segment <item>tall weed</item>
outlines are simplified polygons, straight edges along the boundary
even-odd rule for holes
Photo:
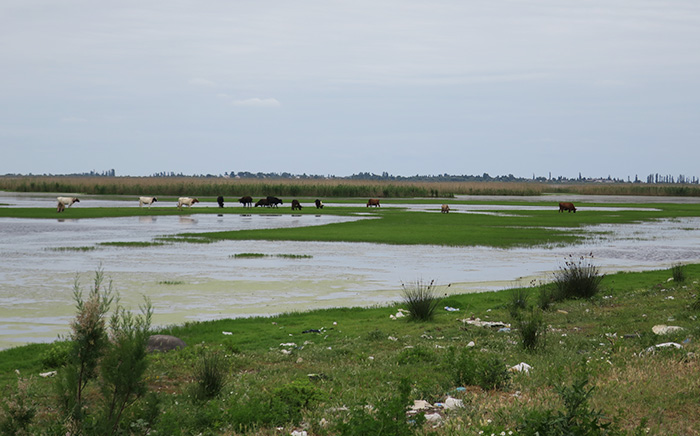
[[[433,319],[436,310],[440,304],[442,298],[437,295],[434,279],[427,285],[420,280],[418,280],[408,286],[402,284],[403,301],[408,308],[410,319],[418,321],[429,321]]]
[[[559,301],[569,299],[590,299],[598,293],[603,276],[599,274],[598,267],[592,263],[592,253],[587,256],[581,256],[576,260],[571,255],[554,275],[555,293],[555,299]]]

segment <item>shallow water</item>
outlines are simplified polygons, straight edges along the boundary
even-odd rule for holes
[[[306,242],[226,241],[207,244],[178,244],[144,247],[99,246],[91,251],[55,251],[56,247],[91,247],[100,242],[127,241],[149,241],[156,236],[187,232],[317,225],[354,219],[349,217],[270,215],[195,215],[176,216],[62,220],[0,219],[0,348],[31,342],[46,342],[68,332],[68,325],[74,314],[73,285],[77,273],[86,292],[100,264],[127,306],[136,307],[146,294],[152,300],[155,310],[154,323],[161,325],[197,320],[270,314],[311,308],[383,304],[401,299],[401,284],[434,279],[448,293],[487,291],[528,284],[532,278],[547,280],[570,253],[576,257],[592,252],[596,263],[605,272],[658,269],[680,262],[700,262],[700,219],[664,220],[650,223],[594,226],[584,230],[590,235],[588,243],[575,247],[520,249],[498,249],[483,247],[400,246],[358,243]],[[238,253],[290,254],[312,256],[296,259],[275,257],[255,258],[231,258]],[[39,198],[24,196],[20,202],[51,205],[51,197]],[[11,204],[14,199],[0,197],[0,203]],[[500,206],[499,210],[505,214],[510,206]]]

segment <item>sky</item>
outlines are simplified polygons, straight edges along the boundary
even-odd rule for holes
[[[3,0],[0,4],[0,174],[61,174],[115,169],[117,176],[147,176],[155,173],[220,174],[245,171],[344,176],[364,172],[399,175],[452,174],[579,177],[645,178],[650,174],[700,176],[700,2],[692,0],[172,0],[105,1],[75,0]]]

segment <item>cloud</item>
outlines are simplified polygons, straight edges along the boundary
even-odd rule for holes
[[[232,103],[234,106],[247,107],[269,107],[273,108],[277,107],[281,107],[281,103],[274,98],[268,98],[264,99],[256,98],[249,98],[251,99],[239,100],[233,100]]]
[[[71,116],[66,116],[68,117],[64,117],[61,119],[61,123],[74,124],[79,123],[83,123],[87,122],[87,119],[81,117]]]
[[[190,79],[188,83],[191,85],[205,87],[215,87],[216,83],[210,80],[202,78],[192,78],[194,79]]]

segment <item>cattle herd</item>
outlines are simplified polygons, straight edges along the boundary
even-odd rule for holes
[[[268,196],[257,201],[254,205],[256,207],[265,207],[276,208],[284,202],[280,199],[273,196]],[[66,207],[71,207],[74,203],[81,202],[77,197],[62,197],[57,197],[57,213],[65,211]],[[181,210],[183,205],[189,208],[200,201],[196,198],[188,197],[178,197],[177,207]],[[559,213],[566,211],[576,213],[577,208],[570,202],[559,202]],[[149,208],[152,204],[158,201],[156,197],[139,197],[139,208],[146,204]],[[245,207],[253,207],[253,198],[250,196],[243,196],[237,201]],[[366,207],[381,207],[379,199],[374,198],[368,200]],[[294,199],[291,203],[292,210],[301,210],[302,206],[298,200]],[[325,206],[320,199],[315,199],[314,204],[317,209],[321,209]],[[217,202],[220,208],[224,208],[224,200],[223,196],[217,196]],[[441,213],[449,213],[450,209],[449,205],[443,204],[441,207]]]

